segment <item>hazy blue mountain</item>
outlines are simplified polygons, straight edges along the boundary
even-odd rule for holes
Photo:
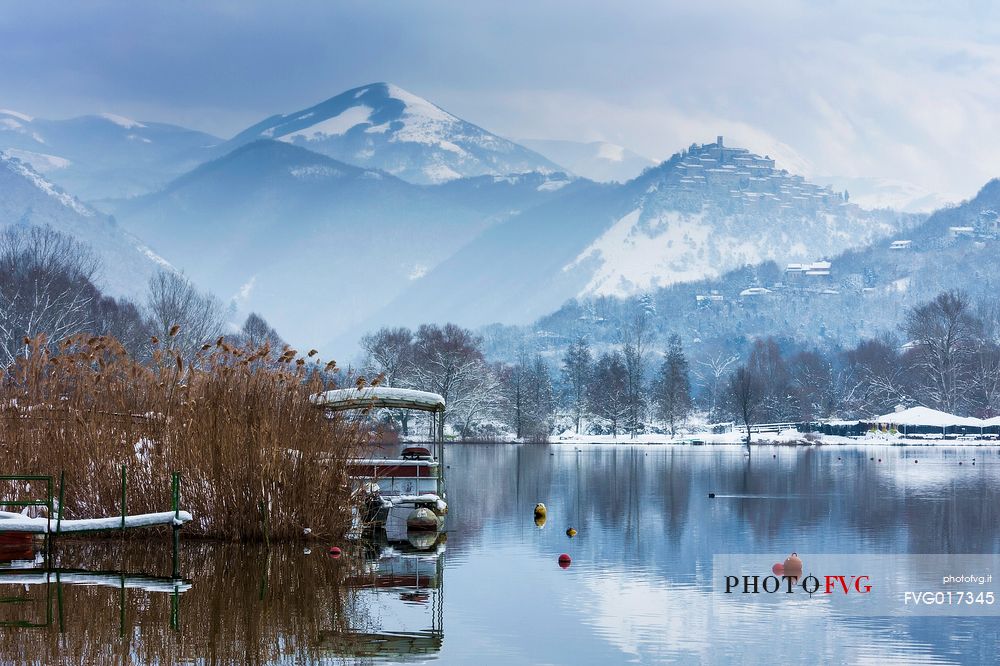
[[[831,177],[815,177],[814,182],[821,185],[828,185],[838,190],[845,190],[849,192],[851,201],[869,209],[887,208],[903,212],[929,213],[956,202],[941,196],[929,189],[910,182],[888,178],[866,177]]]
[[[158,193],[118,203],[116,214],[122,224],[144,238],[197,281],[225,298],[232,297],[238,308],[262,312],[283,335],[302,344],[318,344],[344,332],[385,304],[492,223],[504,218],[506,203],[498,200],[479,210],[462,202],[462,197],[435,187],[413,185],[380,171],[356,167],[284,142],[257,141],[191,171]],[[541,182],[524,184],[522,196],[537,195]]]
[[[917,218],[884,211],[869,212],[844,201],[841,194],[814,185],[775,166],[772,159],[714,143],[695,145],[628,183],[604,185],[584,181],[567,188],[563,196],[530,209],[492,227],[412,285],[369,321],[371,325],[451,320],[474,326],[492,322],[527,323],[560,307],[567,299],[599,296],[626,297],[673,285],[718,277],[738,267],[770,260],[810,263],[889,235],[916,222]]]
[[[141,241],[118,226],[113,219],[94,210],[44,178],[29,165],[15,158],[0,155],[0,227],[16,225],[47,225],[58,231],[72,236],[90,246],[102,264],[96,282],[106,293],[116,296],[143,297],[149,277],[169,264],[151,250]]]
[[[211,156],[209,148],[222,140],[207,134],[165,123],[141,122],[111,114],[86,116],[63,120],[49,120],[34,118],[16,112],[0,110],[0,150],[30,164],[47,178],[86,200],[131,196],[157,189]]]
[[[218,150],[225,153],[242,144],[261,139],[272,139],[307,148],[350,164],[380,169],[410,182],[424,184],[439,183],[467,176],[500,175],[537,171],[545,173],[564,170],[539,154],[454,116],[428,101],[389,83],[374,83],[347,91],[307,109],[287,114],[272,116],[241,132]]]
[[[1000,179],[988,182],[971,200],[941,209],[929,216],[913,216],[919,223],[909,229],[831,258],[825,270],[802,273],[799,266],[770,262],[742,267],[716,278],[671,286],[649,294],[655,315],[650,319],[651,333],[661,345],[672,332],[681,335],[694,354],[710,355],[722,350],[741,352],[756,337],[777,336],[807,345],[832,348],[854,345],[861,339],[886,333],[899,334],[907,311],[930,300],[943,290],[959,289],[968,293],[976,303],[984,303],[1000,290],[1000,266],[995,259],[1000,249]],[[574,299],[530,326],[554,350],[580,334],[599,344],[614,344],[617,329],[635,312],[633,302],[607,297]]]
[[[562,165],[576,175],[600,182],[625,182],[636,177],[645,169],[655,165],[655,161],[618,145],[607,142],[584,142],[556,140],[521,139],[520,143]]]

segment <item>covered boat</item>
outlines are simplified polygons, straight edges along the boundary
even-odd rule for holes
[[[349,474],[357,483],[364,507],[362,523],[385,526],[389,540],[405,540],[407,531],[432,529],[432,517],[438,530],[442,529],[447,508],[445,499],[444,474],[443,421],[446,401],[439,394],[409,389],[376,386],[332,390],[310,396],[310,401],[316,406],[331,412],[351,410],[406,409],[427,412],[433,415],[429,446],[407,445],[394,457],[380,458],[359,458],[349,462]]]

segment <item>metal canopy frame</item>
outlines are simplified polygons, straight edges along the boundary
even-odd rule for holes
[[[446,405],[442,395],[430,392],[390,387],[373,386],[371,387],[335,389],[312,395],[309,399],[312,404],[329,412],[336,412],[356,410],[370,411],[380,409],[404,409],[426,412],[432,414],[431,433],[431,443],[435,445],[434,455],[439,465],[438,474],[439,496],[444,496],[443,482],[444,478],[444,421]]]

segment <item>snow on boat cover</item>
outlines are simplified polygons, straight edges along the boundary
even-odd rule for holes
[[[310,396],[310,402],[317,406],[333,411],[369,408],[401,408],[435,412],[445,410],[445,400],[440,394],[408,389],[385,387],[350,388],[330,390]]]

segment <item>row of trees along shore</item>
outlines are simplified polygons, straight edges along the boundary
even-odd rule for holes
[[[83,245],[48,228],[16,227],[0,231],[0,445],[3,474],[65,474],[64,516],[74,518],[116,515],[121,505],[121,466],[126,469],[129,513],[164,511],[171,507],[171,472],[182,472],[181,505],[195,516],[185,534],[236,540],[271,540],[339,537],[349,528],[352,498],[345,462],[370,445],[370,434],[362,423],[326,414],[310,405],[308,395],[335,386],[336,364],[319,362],[315,351],[301,354],[285,345],[263,318],[252,314],[236,334],[224,330],[229,314],[216,298],[202,293],[177,273],[163,272],[150,279],[146,304],[103,296],[92,280],[100,268]],[[0,505],[31,493],[26,483],[10,483],[0,490]]]
[[[697,414],[701,421],[753,423],[800,422],[834,418],[864,418],[893,411],[898,406],[923,405],[958,414],[989,417],[1000,413],[1000,304],[996,300],[974,303],[962,292],[948,291],[910,310],[898,329],[848,348],[808,349],[787,338],[770,337],[753,341],[746,356],[727,352],[689,356],[679,336],[670,336],[664,348],[654,349],[645,326],[654,313],[642,306],[620,334],[621,343],[595,351],[584,337],[571,340],[558,356],[529,351],[523,342],[511,363],[490,362],[483,353],[483,338],[454,324],[381,329],[363,337],[366,374],[382,376],[385,384],[441,392],[448,404],[448,421],[464,439],[488,439],[510,435],[525,440],[540,440],[561,431],[633,436],[650,431],[674,435]],[[404,434],[410,434],[405,414],[392,414]]]

